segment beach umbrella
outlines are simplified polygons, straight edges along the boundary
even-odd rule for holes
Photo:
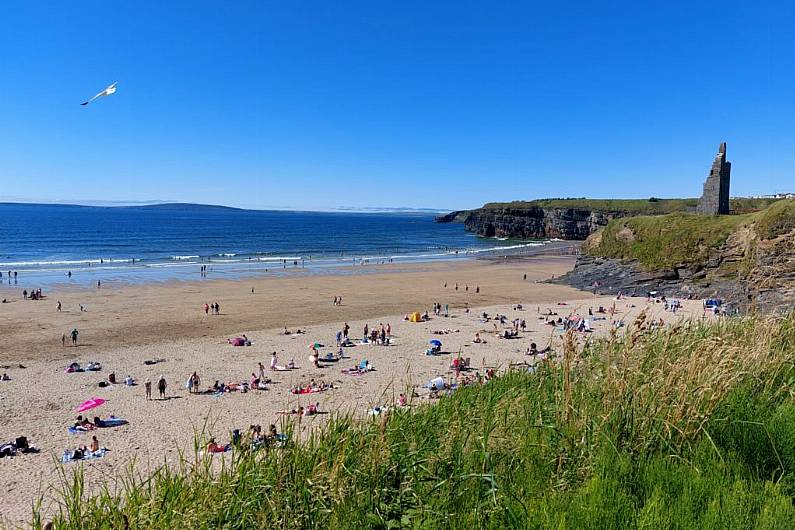
[[[84,402],[77,408],[77,412],[84,412],[100,406],[106,402],[106,400],[98,397],[93,398],[89,399]]]
[[[431,339],[430,341],[429,339],[429,344],[434,345],[432,346],[440,347],[442,346],[442,342],[440,340],[436,339]]]

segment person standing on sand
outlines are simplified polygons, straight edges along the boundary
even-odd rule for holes
[[[208,315],[209,313],[209,303],[208,305],[205,301],[203,308],[204,308],[205,315]]]
[[[60,301],[57,301],[57,312],[61,312],[62,310],[62,305]]]
[[[66,335],[64,332],[62,335],[62,347],[65,347],[66,343]]]
[[[158,382],[158,387],[160,399],[165,399],[165,394],[167,386],[166,380],[162,374]]]
[[[343,328],[343,337],[347,342],[348,334],[350,327],[347,322],[345,322]]]
[[[79,333],[77,329],[75,328],[74,328],[71,333],[72,345],[75,346],[77,345],[77,341]]]
[[[151,382],[149,378],[146,378],[144,385],[145,386],[145,390],[146,400],[150,400],[152,399],[151,392]]]

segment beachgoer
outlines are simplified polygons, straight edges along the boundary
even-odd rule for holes
[[[270,366],[271,370],[276,370],[277,368],[277,353],[274,351],[272,354]]]
[[[79,333],[77,329],[75,328],[74,328],[71,333],[72,345],[75,346],[77,345],[77,341]]]
[[[93,453],[99,451],[99,444],[96,435],[95,435],[91,437],[93,438],[92,439],[90,447],[90,451]]]
[[[147,401],[152,399],[151,392],[151,382],[149,378],[146,378],[144,385],[145,387],[145,393]]]
[[[65,347],[66,343],[66,335],[64,332],[62,335],[62,347]]]
[[[165,399],[165,394],[167,386],[166,380],[162,374],[159,379],[158,384],[159,395],[161,399]]]

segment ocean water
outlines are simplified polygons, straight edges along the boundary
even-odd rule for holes
[[[153,207],[89,207],[56,205],[0,204],[0,268],[4,284],[9,284],[8,271],[17,271],[17,281],[26,285],[74,284],[87,285],[102,281],[142,282],[200,278],[200,268],[206,264],[209,277],[242,277],[259,274],[284,274],[298,268],[308,272],[352,269],[382,262],[402,263],[467,258],[480,253],[540,245],[544,242],[486,239],[467,233],[462,224],[437,224],[430,213],[337,213],[241,210],[193,206]]]

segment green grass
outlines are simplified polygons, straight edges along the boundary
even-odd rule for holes
[[[604,257],[636,260],[648,270],[671,269],[679,265],[705,262],[714,251],[725,243],[729,235],[736,230],[753,222],[754,214],[727,216],[704,216],[680,213],[663,216],[648,216],[625,218],[612,221],[586,245],[586,251],[590,254]]]
[[[641,216],[612,220],[604,229],[585,244],[585,251],[591,255],[612,258],[636,260],[645,268],[651,270],[670,269],[682,265],[703,264],[721,247],[727,242],[728,237],[744,227],[752,231],[745,236],[751,246],[759,239],[767,239],[788,233],[795,228],[795,200],[779,200],[764,210],[741,215],[713,216],[679,213],[662,216]]]
[[[66,477],[62,513],[52,521],[54,528],[467,528],[789,528],[795,517],[795,417],[793,351],[795,344],[795,316],[779,320],[741,319],[709,325],[694,323],[664,332],[644,331],[643,320],[624,337],[594,342],[579,352],[569,337],[561,362],[545,365],[534,375],[513,371],[484,385],[461,389],[433,406],[420,406],[361,423],[344,416],[333,420],[306,442],[268,451],[235,453],[232,463],[218,470],[202,459],[144,477],[129,476],[117,491],[86,495],[80,473]],[[37,516],[33,527],[41,528],[43,520]]]
[[[562,198],[560,199],[542,199],[530,201],[494,202],[485,204],[482,208],[487,210],[494,209],[562,208],[585,209],[608,213],[623,213],[629,215],[660,215],[693,211],[698,203],[698,198],[670,199],[608,199]],[[737,198],[731,200],[731,209],[743,211],[763,209],[777,200],[774,199]]]
[[[760,213],[756,221],[756,232],[762,239],[771,239],[790,232],[795,228],[795,199],[779,201]]]

